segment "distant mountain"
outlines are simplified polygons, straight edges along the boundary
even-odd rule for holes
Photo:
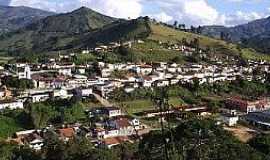
[[[202,30],[202,34],[205,35],[230,41],[238,43],[243,43],[241,44],[248,46],[246,47],[251,47],[261,52],[268,53],[270,53],[270,17],[262,19],[256,20],[246,24],[240,25],[234,27],[214,26],[204,26]]]
[[[54,15],[55,13],[45,11],[37,9],[26,7],[16,7],[4,6],[0,6],[0,33],[14,31],[20,28],[24,27],[29,24],[39,20],[48,16]]]
[[[22,28],[16,31],[2,35],[0,38],[0,51],[7,52],[17,53],[22,52],[36,52],[53,51],[61,49],[65,50],[66,49],[72,47],[72,43],[73,41],[98,30],[99,29],[116,21],[118,21],[118,19],[106,16],[96,12],[86,7],[82,7],[69,13],[54,15],[41,19]]]

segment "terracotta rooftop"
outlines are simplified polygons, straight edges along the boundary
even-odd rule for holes
[[[73,129],[74,128],[66,128],[62,129],[58,129],[57,131],[60,135],[62,137],[70,138],[74,137],[75,133]]]
[[[108,138],[104,139],[104,143],[107,145],[116,145],[124,142],[129,141],[129,138],[125,136],[120,136],[122,137],[116,137]]]

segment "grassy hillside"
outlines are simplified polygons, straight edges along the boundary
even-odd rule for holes
[[[208,37],[196,34],[180,31],[164,26],[161,25],[151,24],[151,30],[152,30],[151,34],[148,38],[148,39],[153,40],[164,42],[172,42],[174,43],[181,42],[184,37],[188,40],[186,41],[191,41],[195,39],[193,38],[198,38],[200,42],[200,47],[204,48],[204,49],[208,47],[212,48],[217,54],[229,55],[233,55],[237,56],[241,55],[245,58],[254,59],[265,59],[270,61],[270,56],[265,54],[261,54],[252,49],[239,49],[236,44],[229,43],[221,40],[215,39]]]

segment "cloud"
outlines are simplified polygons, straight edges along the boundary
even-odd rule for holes
[[[157,8],[157,18],[159,14],[160,16],[160,12],[167,15],[171,17],[175,20],[179,21],[179,23],[185,23],[188,25],[206,25],[215,24],[219,18],[219,14],[217,10],[208,4],[206,0],[165,0],[167,1],[161,0],[149,0],[152,5],[155,4]]]
[[[151,17],[159,21],[165,22],[169,22],[173,20],[173,17],[170,16],[163,12],[160,12],[162,13],[152,15],[148,15]]]
[[[77,0],[67,1],[69,0],[64,1],[60,0],[53,0],[55,1],[49,0],[11,0],[9,5],[12,6],[27,6],[40,9],[56,12],[65,12],[70,11],[74,9],[79,7],[80,6]]]
[[[78,8],[82,6],[86,6],[97,11],[110,16],[122,18],[126,18],[130,17],[133,18],[137,18],[141,13],[142,9],[142,5],[140,4],[140,0],[117,0],[117,4],[115,0],[11,0],[10,5],[11,6],[26,6],[57,12],[68,12]]]
[[[255,12],[247,12],[237,11],[236,13],[228,15],[223,15],[224,19],[224,25],[231,26],[237,25],[245,23],[247,23],[254,20],[263,18],[267,16],[267,14],[262,14]]]
[[[71,11],[78,8],[82,6],[86,6],[99,12],[111,16],[121,18],[136,18],[142,15],[148,15],[160,21],[167,22],[172,22],[176,20],[180,23],[184,23],[188,26],[189,25],[226,25],[230,26],[245,23],[251,20],[268,16],[265,14],[254,12],[246,12],[238,11],[234,13],[227,14],[225,13],[221,13],[218,9],[211,6],[208,0],[11,0],[10,3],[11,6],[19,6],[23,5],[46,10],[57,12],[66,12]],[[234,2],[242,3],[251,2],[259,2],[262,0],[222,0],[234,4]]]
[[[98,11],[107,15],[114,16],[112,17],[126,18],[130,17],[131,18],[136,18],[140,16],[142,11],[142,6],[140,2],[142,0],[117,0],[117,4],[115,0],[80,0],[80,5],[87,6]]]
[[[238,11],[229,14],[220,12],[215,8],[210,5],[207,0],[165,0],[167,1],[161,0],[148,0],[153,7],[153,4],[156,4],[162,14],[172,17],[172,21],[176,20],[180,23],[184,23],[187,25],[220,25],[233,26],[245,23],[268,16],[270,12],[270,7],[269,9],[269,13],[248,12]],[[260,2],[260,0],[225,0],[232,3],[235,2],[241,3],[242,2],[250,2],[254,3],[256,2]],[[154,17],[160,17],[160,13],[156,13],[158,14]],[[154,15],[156,14],[151,14]]]

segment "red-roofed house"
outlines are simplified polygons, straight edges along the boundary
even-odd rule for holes
[[[228,108],[238,110],[242,112],[248,113],[251,112],[261,111],[270,109],[270,103],[268,99],[266,98],[261,99],[254,101],[252,101],[244,100],[238,97],[234,97],[232,98],[228,98],[225,103]]]
[[[130,141],[128,137],[124,136],[118,136],[120,137],[115,137],[107,138],[103,140],[103,144],[107,146],[108,148],[112,148],[112,147],[120,144],[124,142]]]
[[[73,128],[65,128],[63,129],[59,129],[56,131],[59,135],[61,140],[65,141],[69,141],[71,139],[75,137],[75,132]]]

